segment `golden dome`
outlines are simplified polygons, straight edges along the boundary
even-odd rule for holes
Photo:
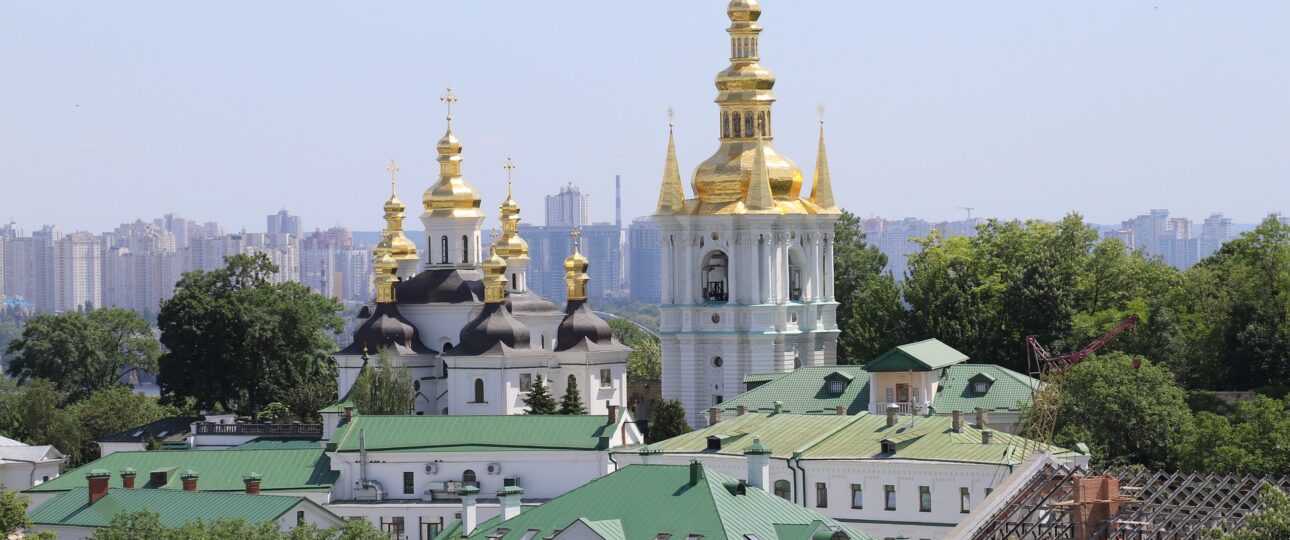
[[[573,252],[565,259],[564,263],[567,299],[572,300],[585,300],[587,296],[587,284],[590,280],[587,271],[589,264],[588,259],[580,253],[579,244],[580,231],[576,229],[571,234],[573,241]]]
[[[390,254],[389,244],[387,240],[383,240],[373,249],[374,283],[376,290],[378,303],[394,302],[394,288],[398,280],[396,276],[398,268],[398,263]]]
[[[506,262],[499,254],[495,242],[490,248],[490,256],[484,260],[482,264],[483,272],[485,276],[504,276],[506,269]]]
[[[757,147],[757,140],[723,141],[717,152],[696,168],[692,186],[700,202],[710,204],[720,204],[738,202],[746,196],[753,169]],[[779,153],[770,141],[763,141],[763,145],[772,194],[775,199],[793,199],[799,197],[803,181],[803,172],[793,161]]]
[[[729,18],[733,21],[755,21],[761,16],[761,8],[758,0],[733,0],[728,4],[727,11]]]
[[[502,235],[500,240],[494,243],[500,256],[507,259],[516,258],[527,258],[529,253],[529,247],[526,241],[519,234],[518,226],[521,219],[520,213],[521,209],[518,202],[514,200],[512,192],[512,184],[510,176],[515,167],[509,156],[505,167],[508,172],[507,197],[499,206],[500,220],[502,224]]]
[[[439,154],[437,160],[440,165],[440,179],[423,194],[424,217],[483,217],[480,207],[482,198],[477,190],[464,181],[460,173],[462,147],[459,140],[453,135],[450,124],[448,130],[437,146]]]
[[[399,169],[392,158],[387,170],[391,175],[391,195],[384,205],[386,226],[383,236],[387,238],[385,249],[395,261],[412,260],[419,260],[415,244],[403,234],[403,225],[405,205],[398,197],[396,191],[396,176]]]
[[[574,249],[573,253],[566,258],[563,264],[567,277],[571,274],[585,274],[589,266],[589,262],[587,258],[580,253],[579,246],[575,239]]]
[[[505,276],[507,262],[498,255],[498,249],[495,242],[490,248],[490,256],[483,261],[482,267],[484,276],[482,280],[484,285],[485,303],[496,303],[503,302],[505,298],[505,287],[508,281]]]

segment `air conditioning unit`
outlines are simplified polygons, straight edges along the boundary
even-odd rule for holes
[[[428,463],[425,467],[426,474],[438,474],[438,467],[437,463]]]
[[[459,481],[449,481],[444,483],[444,487],[443,491],[450,493],[457,493],[460,489],[462,487],[462,483]]]
[[[497,475],[501,473],[502,469],[500,463],[491,463],[487,465],[487,473],[491,475]]]
[[[428,491],[435,492],[442,492],[447,490],[446,482],[430,482],[427,487]]]

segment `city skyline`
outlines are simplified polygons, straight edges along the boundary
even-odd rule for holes
[[[0,89],[0,172],[8,190],[0,216],[35,225],[57,204],[66,230],[107,230],[124,215],[160,215],[168,211],[227,222],[230,229],[254,228],[271,208],[292,207],[313,223],[375,231],[380,218],[349,211],[351,202],[382,200],[387,189],[383,166],[392,154],[405,170],[399,186],[413,213],[434,176],[433,142],[444,130],[439,95],[448,84],[460,95],[454,127],[467,143],[463,171],[492,207],[505,196],[504,157],[516,156],[515,196],[526,208],[541,208],[543,196],[571,180],[592,195],[591,222],[613,221],[613,176],[624,176],[624,216],[648,215],[660,175],[669,105],[675,107],[678,153],[684,178],[715,144],[711,85],[711,61],[726,45],[709,31],[722,13],[675,0],[627,17],[612,6],[511,5],[501,16],[482,5],[428,6],[401,4],[362,10],[300,10],[298,4],[267,5],[254,20],[192,6],[155,5],[118,9],[90,5],[70,15],[46,5],[7,6],[0,22],[0,46],[30,52],[4,60],[17,83]],[[766,60],[785,82],[775,87],[787,122],[779,123],[776,144],[800,160],[813,154],[816,105],[824,102],[839,205],[860,214],[959,219],[966,205],[986,216],[1053,219],[1078,209],[1092,222],[1112,223],[1142,208],[1141,200],[1197,217],[1219,209],[1240,223],[1254,222],[1290,198],[1290,105],[1278,97],[1290,92],[1290,49],[1278,33],[1290,20],[1290,6],[1269,2],[1241,12],[1188,1],[1164,6],[1105,4],[1101,10],[1078,6],[918,7],[853,3],[810,4],[772,11]],[[558,84],[578,73],[599,73],[604,84]],[[516,81],[557,81],[529,86],[523,101],[510,98]],[[826,51],[840,48],[868,52],[840,61]],[[637,69],[604,71],[628,55]],[[52,202],[43,191],[56,185],[64,195]],[[229,26],[239,27],[241,40],[223,39]],[[586,28],[585,20],[609,20],[617,24]]]

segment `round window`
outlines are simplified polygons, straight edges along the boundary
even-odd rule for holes
[[[711,321],[714,323],[719,323],[721,319],[721,315],[717,313],[713,313],[711,316]]]
[[[712,363],[714,367],[719,368],[723,366],[724,362],[722,357],[718,356],[713,358]]]
[[[413,387],[414,391],[420,391],[421,384],[419,380],[414,380],[413,383]]]

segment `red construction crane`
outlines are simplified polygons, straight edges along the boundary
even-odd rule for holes
[[[1026,337],[1028,352],[1028,364],[1032,377],[1044,382],[1032,386],[1032,402],[1030,414],[1026,417],[1025,434],[1029,441],[1024,455],[1029,455],[1032,443],[1037,448],[1051,448],[1058,407],[1063,391],[1062,379],[1067,370],[1094,354],[1113,339],[1124,331],[1135,327],[1140,320],[1137,314],[1133,314],[1099,337],[1078,351],[1054,357],[1040,344],[1035,336]]]

